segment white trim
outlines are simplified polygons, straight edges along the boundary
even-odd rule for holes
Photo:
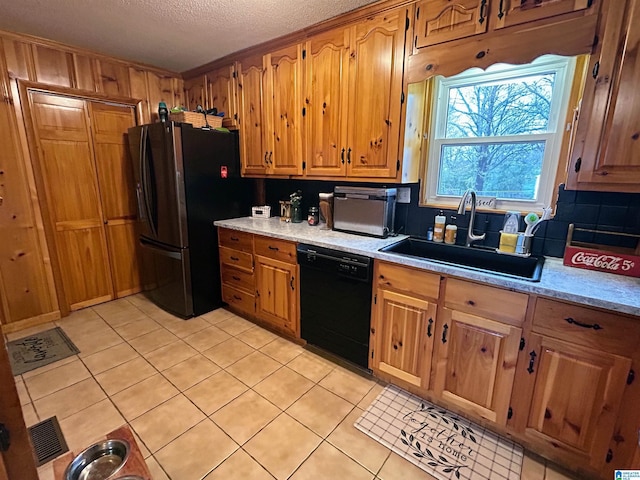
[[[575,69],[575,58],[567,58],[550,55],[544,55],[530,64],[518,66],[499,64],[490,67],[485,71],[474,68],[450,78],[435,77],[433,95],[435,105],[427,107],[431,114],[431,124],[433,132],[425,132],[423,141],[429,147],[423,149],[427,155],[424,183],[424,198],[427,205],[458,206],[460,196],[436,195],[440,164],[440,153],[443,145],[470,145],[486,143],[509,143],[533,141],[542,141],[546,143],[542,169],[538,182],[537,198],[533,200],[496,200],[496,210],[539,210],[550,204],[556,187],[553,183],[558,165],[568,105]],[[457,87],[533,75],[552,72],[556,74],[547,132],[538,134],[483,137],[444,138],[446,129],[446,112],[448,108],[448,91],[453,86]]]

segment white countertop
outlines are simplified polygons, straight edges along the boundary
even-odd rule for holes
[[[322,229],[316,226],[310,226],[305,222],[299,224],[283,222],[277,216],[267,219],[247,217],[213,222],[217,226],[297,242],[368,256],[373,258],[481,282],[522,292],[543,295],[548,297],[640,316],[640,278],[635,278],[563,266],[562,259],[546,257],[540,282],[532,282],[478,271],[396,254],[380,252],[379,249],[404,239],[404,235],[382,239]]]

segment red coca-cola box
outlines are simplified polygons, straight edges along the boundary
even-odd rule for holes
[[[563,265],[579,268],[634,277],[640,277],[640,256],[636,254],[615,252],[604,249],[594,248],[578,245],[572,245],[571,243],[574,230],[586,231],[596,233],[615,234],[610,232],[606,232],[575,228],[570,224],[563,260]]]

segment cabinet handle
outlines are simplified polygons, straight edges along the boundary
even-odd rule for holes
[[[238,261],[241,260],[237,257],[232,256],[229,258],[233,261]]]
[[[447,332],[449,327],[446,323],[443,327],[442,342],[444,345],[447,341]]]
[[[290,282],[290,286],[292,291],[294,290],[294,281],[295,279],[292,275]]]
[[[529,365],[527,369],[528,373],[530,374],[534,373],[534,366],[537,355],[535,351],[531,351],[529,355],[530,357]]]
[[[237,237],[232,236],[231,238],[230,236],[230,240],[235,241],[239,241],[239,238]]]
[[[481,25],[485,20],[486,16],[486,8],[487,2],[486,0],[482,0],[480,9],[480,13],[478,21]]]
[[[274,247],[270,245],[271,246],[268,246],[269,249],[273,251],[279,251],[279,248],[278,247]]]
[[[234,294],[233,297],[234,299],[238,300],[242,300],[242,297],[239,296]]]
[[[567,323],[576,325],[583,328],[592,329],[597,331],[603,329],[600,325],[596,323],[594,324],[587,324],[577,321],[570,317],[568,317],[564,319]]]
[[[349,148],[347,152],[347,163],[350,164],[351,162],[351,148]]]
[[[232,280],[233,279],[236,281],[241,281],[241,278],[237,276],[232,276]]]
[[[265,151],[264,161],[267,166],[268,166],[268,161],[267,159],[268,155],[268,151]]]
[[[428,337],[430,338],[432,335],[432,330],[433,320],[431,317],[428,321],[427,336]]]
[[[500,0],[499,9],[498,18],[501,19],[503,18],[505,14],[504,11],[504,0]]]
[[[345,162],[345,148],[342,148],[341,153],[341,163],[344,164]]]
[[[272,156],[273,152],[269,152],[269,163],[272,164],[273,164],[272,160]]]

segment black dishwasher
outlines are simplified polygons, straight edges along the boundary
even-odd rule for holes
[[[297,256],[300,267],[300,289],[301,337],[311,345],[316,346],[364,368],[368,368],[369,333],[372,289],[372,260],[367,257],[300,243],[297,249]]]

